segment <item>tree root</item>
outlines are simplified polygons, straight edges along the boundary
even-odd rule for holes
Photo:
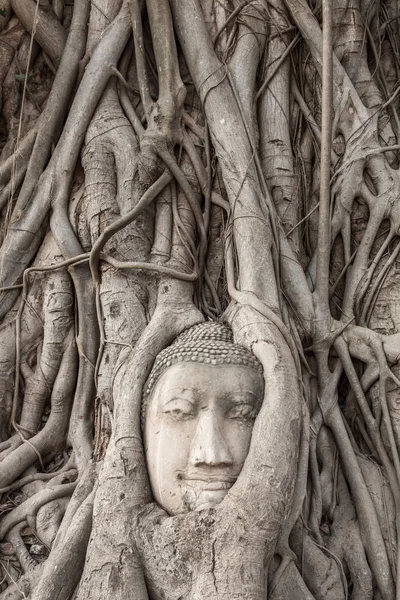
[[[39,509],[46,503],[56,499],[71,495],[76,487],[76,483],[68,483],[70,484],[59,485],[53,488],[49,487],[36,494],[24,502],[8,515],[4,519],[0,525],[0,540],[3,540],[8,531],[20,523],[29,519],[34,519]]]

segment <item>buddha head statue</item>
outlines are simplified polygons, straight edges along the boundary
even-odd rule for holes
[[[262,404],[264,391],[263,369],[256,357],[244,347],[234,343],[232,331],[225,325],[215,322],[206,322],[190,328],[177,337],[173,343],[158,355],[145,387],[142,416],[145,452],[150,481],[155,501],[171,515],[176,515],[187,511],[213,507],[221,502],[235,482],[241,470],[249,450],[254,421]]]

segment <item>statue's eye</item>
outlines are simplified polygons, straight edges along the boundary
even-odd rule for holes
[[[164,406],[163,413],[167,415],[175,420],[186,420],[194,417],[195,415],[194,407],[192,403],[184,399],[173,399]]]
[[[256,417],[258,412],[254,406],[250,404],[239,404],[230,409],[228,413],[228,416],[230,419],[246,421],[254,421]]]

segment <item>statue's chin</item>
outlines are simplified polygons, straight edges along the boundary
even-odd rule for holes
[[[226,490],[211,491],[209,490],[202,491],[196,500],[195,505],[192,509],[197,511],[214,507],[222,502],[228,492],[227,488]]]

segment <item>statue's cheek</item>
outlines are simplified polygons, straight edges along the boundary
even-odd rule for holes
[[[149,476],[154,498],[169,514],[178,514],[185,511],[183,495],[184,495],[182,475],[187,470],[188,459],[192,440],[194,436],[193,425],[187,422],[178,423],[168,419],[161,419],[152,426],[146,428],[146,458]]]
[[[230,449],[230,451],[234,459],[234,464],[241,469],[247,456],[249,450],[254,424],[254,420],[242,421],[234,419],[225,420],[224,427],[224,436]]]

